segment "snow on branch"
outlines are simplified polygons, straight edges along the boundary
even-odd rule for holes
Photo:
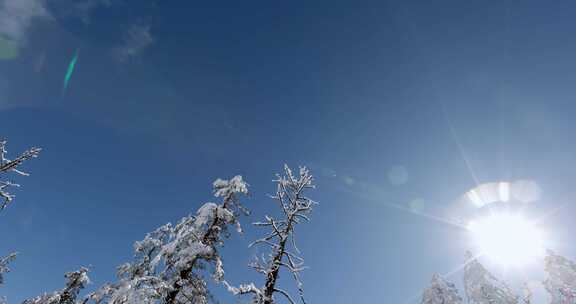
[[[217,179],[214,183],[214,196],[223,199],[220,204],[208,202],[201,206],[195,214],[184,217],[175,225],[167,224],[150,233],[141,241],[136,242],[134,246],[135,253],[133,262],[124,264],[118,267],[118,281],[105,285],[95,292],[88,295],[84,302],[123,304],[151,304],[160,302],[174,304],[186,303],[197,304],[207,303],[211,298],[204,275],[209,272],[213,279],[220,282],[224,275],[224,269],[218,251],[226,236],[227,227],[231,225],[239,226],[237,218],[239,214],[248,212],[240,203],[240,196],[248,194],[248,186],[239,175],[229,180]]]
[[[212,267],[211,275],[215,281],[222,281],[224,274],[223,264],[219,254],[219,248],[228,236],[228,227],[232,225],[236,226],[237,231],[241,233],[241,227],[237,219],[240,214],[248,214],[248,210],[240,203],[240,197],[248,194],[248,185],[241,176],[236,176],[229,180],[218,179],[213,183],[214,195],[222,199],[221,204],[206,203],[199,209],[195,217],[184,218],[175,228],[175,238],[166,246],[163,252],[166,268],[162,275],[171,283],[172,289],[164,300],[167,304],[186,303],[206,303],[210,296],[206,288],[206,282],[201,273],[203,268]]]
[[[270,216],[265,216],[265,221],[254,223],[255,226],[265,228],[269,230],[265,236],[253,242],[250,246],[263,246],[269,248],[269,254],[267,258],[257,259],[249,265],[255,270],[265,276],[265,284],[261,287],[257,287],[254,283],[244,284],[234,288],[224,280],[224,283],[230,292],[237,295],[252,295],[252,304],[271,304],[276,302],[274,295],[278,294],[292,304],[296,302],[285,290],[278,288],[277,281],[282,268],[291,274],[296,283],[301,302],[305,303],[303,292],[303,285],[299,274],[304,268],[304,261],[296,244],[294,233],[295,226],[303,221],[308,223],[310,214],[316,203],[305,195],[305,191],[314,187],[312,176],[307,168],[301,167],[298,174],[294,174],[289,167],[285,164],[283,174],[278,176],[274,181],[277,185],[276,194],[272,196],[281,211],[281,217],[277,218]]]
[[[6,148],[7,142],[6,140],[0,140],[0,174],[5,175],[13,172],[19,175],[27,176],[28,174],[18,169],[21,164],[27,160],[37,157],[42,149],[36,148],[32,148],[26,151],[14,159],[7,158],[8,153]],[[14,195],[7,190],[12,187],[18,187],[19,185],[9,180],[0,179],[0,211],[6,208],[9,203],[14,199]],[[0,259],[0,284],[4,284],[4,274],[10,271],[8,264],[16,258],[16,253],[12,253],[7,256]],[[0,298],[0,303],[5,302],[5,298]]]
[[[82,289],[89,283],[89,279],[87,273],[88,269],[83,267],[77,271],[69,272],[65,274],[66,282],[66,287],[60,290],[50,293],[45,294],[32,299],[25,300],[22,304],[73,304],[77,303],[77,298],[80,291]]]
[[[17,253],[12,253],[0,259],[0,284],[4,284],[4,274],[10,272],[10,267],[9,269],[8,264],[16,259]]]
[[[8,159],[6,146],[7,142],[6,140],[0,140],[0,173],[5,174],[11,172],[21,175],[28,176],[28,173],[23,172],[18,169],[21,164],[27,160],[32,158],[36,158],[39,154],[41,150],[40,148],[32,148],[26,151],[14,159]],[[8,188],[13,187],[19,187],[19,185],[8,180],[0,180],[0,198],[3,200],[0,206],[0,210],[5,209],[9,203],[11,203],[15,196],[9,192],[8,193]]]

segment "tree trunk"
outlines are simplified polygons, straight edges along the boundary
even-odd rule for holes
[[[199,257],[195,257],[189,264],[189,266],[179,272],[179,280],[173,283],[172,287],[172,291],[168,293],[165,299],[165,304],[177,304],[176,298],[184,286],[180,284],[180,281],[184,282],[188,279]],[[215,216],[207,231],[203,236],[201,240],[203,244],[208,245],[212,245],[214,242],[213,236],[212,238],[211,233],[216,226],[220,225],[220,220],[215,214]],[[229,197],[226,197],[222,205],[223,209],[228,207],[228,202],[233,198]]]
[[[268,273],[266,282],[265,286],[264,297],[264,304],[273,304],[273,300],[272,297],[275,291],[275,287],[278,277],[280,269],[280,264],[285,253],[286,244],[288,240],[289,234],[292,228],[293,222],[293,218],[292,216],[288,218],[288,223],[284,232],[284,236],[281,235],[282,238],[280,242],[278,247],[277,252],[273,259],[272,267]]]

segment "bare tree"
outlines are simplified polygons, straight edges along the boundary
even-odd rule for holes
[[[299,171],[299,175],[295,176],[289,167],[285,165],[283,175],[277,175],[276,181],[277,185],[276,195],[270,196],[276,201],[282,212],[282,219],[277,219],[267,215],[264,222],[255,223],[256,226],[264,227],[270,230],[266,236],[257,240],[249,246],[262,245],[268,247],[270,251],[268,258],[256,260],[250,267],[265,276],[264,286],[256,287],[254,283],[244,284],[237,287],[233,287],[224,281],[229,291],[237,295],[252,294],[252,303],[259,304],[271,304],[276,302],[274,295],[279,294],[293,304],[296,302],[287,291],[278,287],[277,281],[282,268],[286,269],[292,276],[296,282],[301,302],[305,303],[303,292],[303,285],[299,275],[304,263],[296,244],[294,234],[295,226],[303,221],[308,222],[310,213],[315,202],[305,196],[304,192],[308,189],[314,188],[313,178],[308,169],[301,167]]]

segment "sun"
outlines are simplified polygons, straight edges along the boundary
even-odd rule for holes
[[[522,266],[530,262],[543,255],[544,251],[543,244],[543,235],[539,228],[533,223],[520,215],[507,213],[497,213],[476,220],[469,223],[468,229],[471,233],[476,246],[479,248],[481,254],[504,266]]]

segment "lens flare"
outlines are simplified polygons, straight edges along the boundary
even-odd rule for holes
[[[519,215],[506,213],[498,213],[470,222],[467,228],[471,233],[476,244],[484,255],[498,263],[507,266],[521,266],[526,264],[538,257],[542,256],[544,252],[543,245],[543,237],[542,233],[535,224]]]

